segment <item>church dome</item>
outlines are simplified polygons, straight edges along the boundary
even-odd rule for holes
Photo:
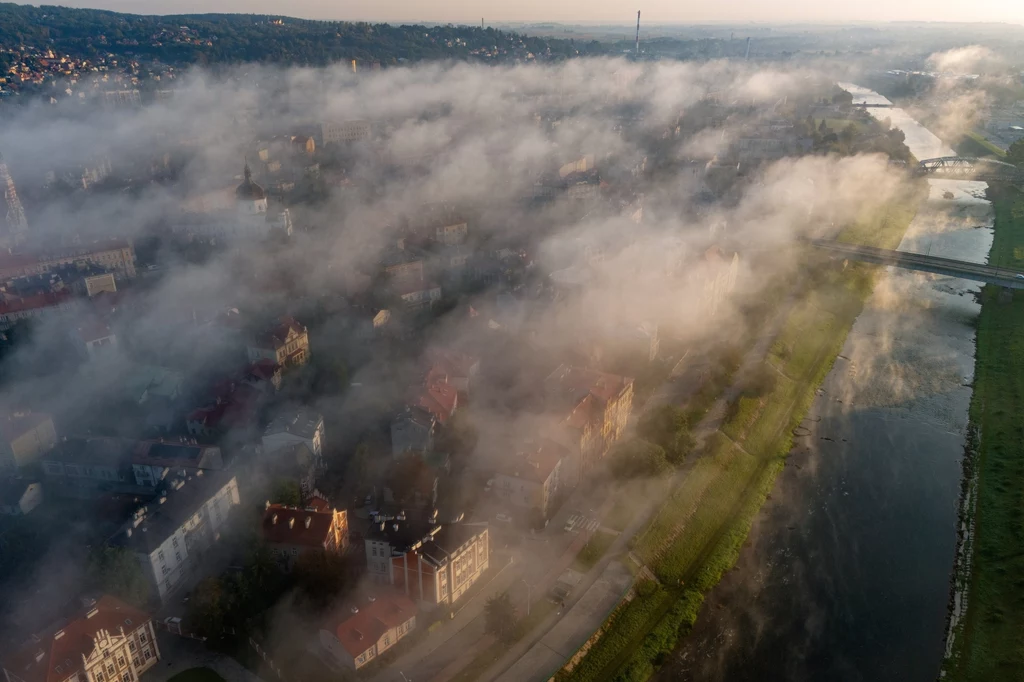
[[[236,197],[240,200],[246,200],[253,201],[266,199],[266,192],[261,186],[252,181],[250,167],[246,164],[244,170],[244,180],[236,189]]]

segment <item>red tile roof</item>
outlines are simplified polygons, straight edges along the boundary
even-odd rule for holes
[[[149,615],[110,596],[102,596],[88,613],[94,613],[91,617],[83,614],[59,628],[36,636],[42,641],[38,643],[33,642],[14,655],[4,659],[4,666],[26,682],[61,682],[77,672],[84,677],[82,657],[90,654],[95,646],[94,639],[99,631],[117,632],[122,628],[127,632],[133,631],[152,619]]]
[[[444,349],[434,348],[427,351],[426,358],[432,366],[432,371],[439,370],[451,376],[463,378],[468,378],[474,366],[479,363],[479,358],[465,353]]]
[[[452,386],[435,380],[430,382],[418,391],[411,404],[428,412],[436,418],[438,422],[444,424],[452,417],[457,406],[458,391]]]
[[[269,359],[264,358],[252,363],[246,368],[246,374],[261,380],[268,381],[272,379],[281,369],[280,365]]]
[[[6,301],[0,301],[0,314],[9,314],[58,306],[69,301],[72,296],[70,291],[60,291],[56,292],[48,292],[22,297],[13,298]]]
[[[334,522],[334,511],[314,511],[274,504],[265,509],[262,524],[262,533],[267,542],[276,544],[299,545],[323,548],[328,542]]]
[[[355,614],[338,624],[335,633],[338,640],[350,655],[355,658],[376,644],[386,631],[407,622],[417,614],[416,604],[402,594],[389,594],[377,597],[375,601],[363,607]]]

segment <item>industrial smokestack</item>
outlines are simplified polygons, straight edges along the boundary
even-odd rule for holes
[[[641,12],[642,11],[638,10],[637,15],[636,40],[635,38],[635,55],[638,59],[639,55],[639,51],[640,35],[639,36],[640,28],[640,20]]]
[[[351,66],[353,74],[357,74],[357,62],[354,58],[351,61]]]
[[[750,48],[751,39],[749,36],[746,41],[746,45],[745,60],[749,60]]]

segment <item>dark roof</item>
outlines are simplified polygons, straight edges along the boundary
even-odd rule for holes
[[[261,186],[252,181],[251,174],[248,164],[246,164],[244,170],[244,180],[235,190],[236,197],[240,200],[258,200],[266,198],[266,192]]]
[[[152,619],[148,614],[132,607],[111,596],[103,596],[86,612],[43,633],[38,633],[19,651],[3,659],[3,666],[26,682],[61,682],[77,672],[84,677],[83,656],[88,657],[95,647],[94,639],[99,631],[119,632],[122,627],[127,632],[133,631]]]
[[[165,503],[160,504],[159,496],[146,505],[144,520],[136,527],[129,526],[118,532],[111,542],[138,552],[150,553],[161,545],[215,495],[221,491],[235,477],[232,473],[225,471],[214,471],[187,478],[180,489],[167,491]],[[129,527],[132,532],[130,536],[126,532]]]
[[[419,551],[421,555],[435,565],[440,566],[445,564],[462,547],[487,531],[487,524],[454,524],[443,527],[430,542],[425,542]]]
[[[365,537],[370,540],[387,542],[395,550],[403,553],[420,543],[429,542],[432,534],[440,532],[443,528],[438,524],[429,524],[426,520],[414,519],[403,521],[391,518],[376,524],[371,523]]]
[[[219,448],[207,445],[178,442],[165,442],[161,440],[138,441],[133,451],[132,462],[138,464],[172,467],[185,467],[207,469],[218,469],[223,468]]]
[[[305,327],[292,317],[286,316],[279,319],[276,324],[256,337],[256,343],[262,348],[276,348],[282,345],[287,338],[290,332],[294,330],[296,334],[300,334],[306,331]]]
[[[127,465],[130,461],[132,449],[134,444],[132,440],[112,437],[71,437],[59,441],[51,452],[44,456],[43,459],[60,462],[85,465],[119,467]]]

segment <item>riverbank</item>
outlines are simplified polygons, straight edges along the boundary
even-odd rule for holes
[[[707,450],[634,544],[633,552],[655,575],[659,584],[645,586],[632,601],[619,607],[605,625],[604,634],[571,671],[558,673],[559,680],[647,680],[695,622],[705,595],[735,563],[755,517],[770,493],[792,444],[793,431],[797,428],[844,343],[847,334],[873,288],[878,269],[853,263],[844,269],[819,262],[806,291],[801,291],[765,361],[764,368],[772,378],[770,390],[758,397],[742,397],[719,432],[709,439]],[[875,215],[867,216],[842,232],[841,240],[892,248],[899,243],[923,198],[923,187]],[[808,253],[800,256],[814,260],[816,254]]]
[[[1024,297],[1016,292],[1010,295],[986,286],[981,296],[982,309],[977,324],[977,345],[974,390],[970,411],[972,430],[981,436],[968,442],[977,452],[968,452],[960,529],[963,554],[957,563],[951,607],[951,625],[942,679],[954,681],[1024,680],[1024,512],[1024,428],[1020,419],[1024,409]],[[989,263],[1024,271],[1024,195],[1012,189],[989,189],[995,215],[995,232]]]

